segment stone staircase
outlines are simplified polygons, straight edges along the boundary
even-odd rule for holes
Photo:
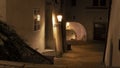
[[[5,23],[0,21],[0,60],[5,60],[19,62],[33,63],[46,64],[53,64],[53,60],[51,60],[48,58],[39,53],[35,50],[30,47],[29,46],[29,45],[24,42],[17,34],[15,31],[6,24]]]

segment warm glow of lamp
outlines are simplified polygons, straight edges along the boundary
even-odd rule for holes
[[[40,17],[41,18],[39,13],[38,15],[37,13],[36,17],[37,21],[40,21]]]
[[[62,17],[63,19],[62,15],[57,15],[58,22],[62,22]]]
[[[66,27],[69,27],[70,25],[70,23],[68,21],[66,24]]]
[[[70,29],[70,23],[68,21],[66,24],[66,29]]]

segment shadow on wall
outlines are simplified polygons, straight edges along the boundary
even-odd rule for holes
[[[66,39],[67,41],[71,40],[75,40],[86,41],[87,39],[87,34],[86,30],[84,26],[78,22],[67,22],[66,25]]]
[[[9,25],[5,24],[5,22],[0,21],[0,60],[14,61],[19,62],[26,62],[33,63],[48,64],[53,64],[53,59],[51,59],[46,56],[44,56],[35,50],[30,47],[29,46],[29,45],[25,43],[23,39],[22,40],[18,34],[17,34],[15,30],[10,27]]]

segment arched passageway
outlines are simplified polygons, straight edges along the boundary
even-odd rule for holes
[[[84,26],[78,22],[67,22],[66,25],[66,39],[69,40],[70,40],[70,37],[72,41],[74,39],[75,40],[86,41],[87,39],[87,34],[86,30]],[[75,36],[74,38],[72,37]]]
[[[66,30],[66,40],[76,40],[77,38],[77,36],[74,30]]]

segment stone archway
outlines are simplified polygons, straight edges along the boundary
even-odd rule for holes
[[[77,36],[74,30],[66,30],[66,39],[67,41],[72,40],[76,40]]]
[[[74,40],[86,41],[87,39],[87,34],[86,30],[84,26],[78,22],[67,22],[66,25],[66,30],[70,30],[74,31],[76,35],[76,39]]]

